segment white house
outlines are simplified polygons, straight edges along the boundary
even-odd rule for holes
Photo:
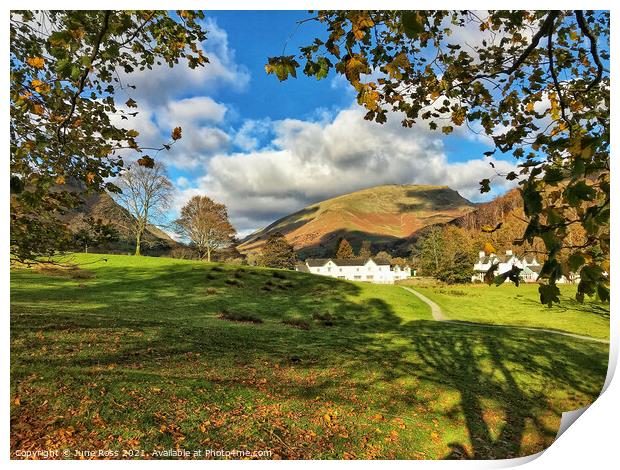
[[[521,269],[520,278],[525,282],[536,282],[538,278],[541,269],[541,265],[534,256],[525,256],[520,258],[513,254],[512,250],[507,250],[505,255],[498,255],[494,254],[488,255],[483,251],[479,251],[479,259],[474,265],[474,270],[475,274],[472,277],[472,282],[483,282],[485,273],[489,270],[492,264],[499,266],[494,275],[501,275],[511,270],[514,265]]]
[[[510,271],[515,265],[522,270],[520,273],[520,277],[523,282],[537,282],[543,264],[538,262],[534,256],[525,256],[519,259],[511,250],[507,250],[505,255],[495,255],[497,254],[486,255],[484,251],[479,251],[479,259],[474,265],[474,269],[475,273],[472,277],[472,282],[483,282],[485,274],[491,266],[491,263],[499,265],[494,274],[499,275]],[[558,284],[575,283],[580,281],[580,276],[571,272],[568,277],[563,275],[555,281]],[[507,278],[506,282],[510,282]]]
[[[403,268],[397,265],[391,266],[389,261],[382,259],[367,258],[345,259],[338,259],[330,258],[328,259],[307,259],[303,262],[297,265],[296,270],[309,273],[328,276],[340,279],[355,281],[365,281],[384,284],[392,284],[397,280],[406,279],[411,276],[411,269],[408,265]]]

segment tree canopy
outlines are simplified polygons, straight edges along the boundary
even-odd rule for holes
[[[200,259],[206,258],[210,263],[213,250],[228,247],[233,243],[236,232],[229,220],[226,206],[216,202],[205,196],[194,196],[183,206],[179,217],[175,222],[175,226],[178,232],[191,243],[198,253]]]
[[[173,186],[167,175],[165,168],[162,163],[157,162],[151,167],[146,167],[137,163],[131,165],[120,173],[114,182],[120,191],[113,193],[113,199],[125,210],[117,223],[122,226],[133,235],[136,244],[135,251],[136,256],[141,255],[141,246],[144,240],[144,236],[149,225],[156,225],[165,221],[165,213],[170,206],[173,193]]]
[[[481,192],[488,192],[494,179],[502,177],[518,183],[529,224],[515,243],[543,241],[546,260],[540,274],[548,283],[540,286],[541,302],[549,304],[558,301],[558,289],[554,282],[564,273],[558,257],[563,250],[571,253],[567,269],[582,273],[576,298],[597,294],[603,300],[609,299],[609,226],[610,204],[609,149],[609,38],[610,16],[608,11],[552,11],[319,11],[312,19],[327,29],[326,37],[318,37],[296,54],[269,58],[265,68],[283,81],[303,66],[303,74],[320,79],[327,77],[331,70],[344,77],[356,91],[358,103],[367,109],[366,119],[382,123],[389,119],[400,119],[403,126],[424,125],[448,135],[462,125],[488,139],[489,149],[484,155],[505,154],[517,158],[518,170],[503,175],[490,168],[490,176],[480,181]],[[564,235],[572,224],[581,225],[587,234],[586,242],[577,246],[566,242]]]
[[[338,241],[335,253],[335,258],[342,259],[350,259],[355,257],[355,255],[351,245],[345,238],[342,238]]]
[[[288,243],[284,236],[281,232],[275,232],[269,236],[262,250],[260,258],[260,264],[268,267],[286,269],[294,269],[297,259],[296,254],[292,245]]]
[[[197,11],[177,11],[174,16],[164,11],[142,11],[82,10],[78,11],[10,11],[10,51],[11,255],[19,261],[36,261],[39,257],[52,255],[66,245],[63,241],[70,239],[68,228],[57,216],[77,206],[80,202],[79,192],[66,190],[64,186],[68,181],[88,191],[119,191],[109,178],[115,176],[126,165],[122,157],[129,152],[137,153],[139,164],[152,168],[155,159],[146,153],[169,149],[173,142],[181,138],[181,127],[172,129],[170,140],[157,148],[148,149],[140,146],[138,132],[131,128],[130,121],[138,112],[138,103],[130,97],[135,86],[120,77],[131,77],[132,72],[148,70],[159,64],[176,65],[182,61],[193,69],[208,62],[201,49],[201,42],[207,37],[199,22],[205,15]],[[118,124],[126,119],[127,125]]]

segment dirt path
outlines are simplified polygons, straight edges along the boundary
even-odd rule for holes
[[[515,329],[529,331],[547,333],[575,338],[590,341],[609,344],[609,340],[602,339],[549,329],[506,325],[498,325],[478,323],[456,320],[449,320],[444,314],[440,306],[422,294],[411,288],[403,286],[400,287],[411,293],[427,304],[431,309],[431,313],[434,320],[459,325],[486,328]]]

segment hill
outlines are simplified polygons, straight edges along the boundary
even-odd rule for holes
[[[357,251],[364,239],[372,242],[374,252],[384,249],[390,249],[403,239],[408,238],[417,231],[429,225],[448,222],[473,210],[476,206],[458,193],[446,186],[410,185],[383,185],[354,192],[316,203],[276,221],[267,227],[248,236],[237,249],[244,253],[258,251],[272,233],[281,231],[302,257],[331,255],[339,237],[345,237]]]
[[[122,221],[132,216],[107,193],[86,193],[78,186],[67,185],[65,189],[80,193],[83,201],[82,205],[64,215],[62,218],[69,226],[73,230],[77,229],[87,222],[89,217],[100,220],[114,228],[119,234],[119,240],[105,247],[99,247],[99,250],[110,253],[123,253],[132,252],[135,248],[135,241],[132,234]],[[143,250],[144,254],[158,255],[168,253],[172,248],[182,246],[162,230],[154,225],[148,225],[143,239],[144,243]]]

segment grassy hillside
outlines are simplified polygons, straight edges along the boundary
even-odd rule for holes
[[[565,337],[500,329],[494,331],[434,322],[426,305],[400,287],[345,282],[294,272],[166,259],[116,256],[79,255],[82,270],[13,270],[11,278],[11,453],[19,449],[106,449],[130,458],[124,451],[142,449],[138,457],[162,457],[152,452],[170,449],[269,450],[272,458],[498,458],[529,454],[547,447],[554,439],[562,411],[579,408],[593,401],[601,389],[607,366],[607,346]]]
[[[577,285],[559,285],[561,292],[561,303],[550,309],[539,302],[538,284],[523,284],[518,287],[508,283],[498,286],[489,286],[480,284],[453,286],[418,286],[415,281],[407,281],[402,284],[410,285],[438,304],[449,319],[488,324],[523,326],[550,329],[609,340],[610,329],[609,320],[609,303],[605,304],[589,298],[582,304],[575,300]]]
[[[260,249],[269,235],[277,231],[281,231],[303,256],[322,256],[331,255],[338,239],[344,235],[357,250],[364,239],[372,241],[375,251],[393,245],[402,239],[407,238],[423,227],[436,223],[445,223],[472,210],[474,205],[446,186],[400,185],[385,185],[366,189],[317,203],[279,220],[262,230],[248,237],[239,248],[243,253]]]

